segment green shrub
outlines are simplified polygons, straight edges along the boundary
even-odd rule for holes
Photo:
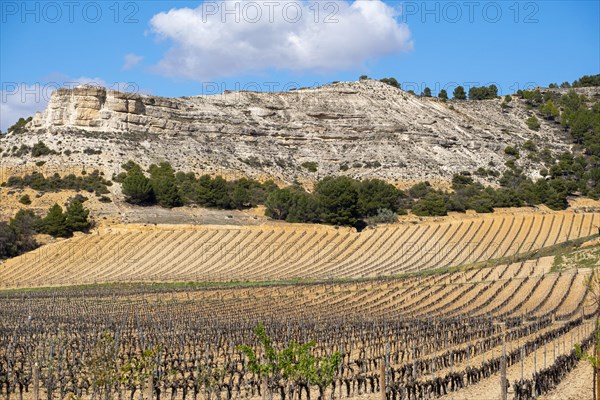
[[[31,200],[29,195],[28,194],[24,194],[26,195],[21,196],[19,200],[20,203],[25,205],[29,205],[31,204]]]
[[[13,146],[12,150],[13,156],[20,157],[24,156],[31,153],[31,147],[28,146],[24,144],[23,144],[18,148],[15,146]]]
[[[523,149],[524,149],[530,152],[534,152],[534,153],[538,151],[537,147],[532,140],[527,140],[523,145]]]
[[[469,172],[462,172],[459,174],[455,174],[452,179],[452,184],[454,189],[455,188],[456,189],[460,187],[464,187],[466,185],[472,185],[474,181]]]
[[[255,156],[252,156],[245,159],[241,159],[242,162],[252,167],[257,168],[261,168],[263,165],[259,159]]]
[[[21,118],[13,125],[8,128],[7,131],[9,133],[11,132],[15,134],[19,134],[25,132],[25,125],[32,120],[32,117],[28,117],[27,119]]]
[[[385,209],[378,209],[376,214],[368,219],[369,222],[374,224],[385,223],[394,223],[398,221],[398,216],[393,210]]]
[[[314,195],[307,193],[302,187],[290,187],[282,189],[277,189],[271,192],[265,201],[266,211],[266,215],[274,219],[285,220],[289,222],[320,222],[320,207]]]
[[[368,161],[362,166],[365,168],[377,168],[381,167],[381,163],[379,161],[375,160],[376,161]]]
[[[356,226],[361,218],[360,210],[358,202],[359,200],[359,194],[353,179],[346,177],[327,177],[317,183],[315,190],[318,202],[321,207],[321,220],[327,224],[335,225]]]
[[[18,245],[18,237],[14,231],[6,222],[0,221],[0,259],[4,259],[6,258],[13,257],[19,254]]]
[[[447,209],[446,204],[443,197],[439,194],[434,192],[430,192],[424,197],[415,203],[411,209],[412,213],[418,216],[443,216],[447,215]]]
[[[377,179],[368,179],[368,180],[356,182],[356,186],[358,190],[358,204],[361,216],[365,217],[374,216],[382,209],[387,209],[393,212],[398,211],[398,200],[405,194],[392,185]]]
[[[151,165],[149,169],[150,175],[150,184],[157,202],[161,207],[171,208],[183,205],[183,201],[176,180],[174,171],[170,164],[166,162],[162,162],[158,165]]]
[[[433,191],[433,189],[428,181],[424,181],[417,184],[416,184],[409,189],[408,193],[411,198],[415,198],[417,199],[425,197],[428,194]]]
[[[532,116],[528,118],[526,122],[529,129],[536,131],[540,131],[539,130],[541,126],[538,119],[534,116]]]
[[[528,90],[522,91],[520,90],[516,93],[521,96],[520,97],[524,99],[527,105],[532,106],[537,106],[541,104],[543,100],[543,97],[540,91],[536,89],[537,90]]]
[[[294,194],[290,188],[285,188],[280,190],[276,190],[269,195],[267,199],[265,204],[266,208],[266,215],[271,218],[279,220],[285,220],[289,214],[295,202],[294,198]]]
[[[41,141],[39,141],[32,147],[31,151],[31,155],[34,157],[38,157],[51,154],[56,154],[56,152],[50,149],[46,144]]]
[[[494,204],[493,199],[483,194],[475,196],[469,200],[466,207],[479,213],[490,213],[494,211]]]
[[[102,153],[102,150],[100,149],[94,149],[87,147],[89,148],[84,149],[83,152],[84,154],[91,155],[97,155]]]
[[[391,78],[384,78],[380,79],[380,81],[389,85],[396,88],[401,89],[401,85],[400,84],[394,77],[389,77]]]
[[[28,237],[40,231],[41,227],[41,218],[34,213],[33,211],[28,209],[29,210],[20,210],[16,213],[14,217],[10,219],[10,227],[14,230],[16,234],[22,237]]]
[[[14,217],[10,219],[9,223],[4,222],[0,222],[0,259],[18,256],[23,253],[35,249],[38,245],[33,236],[39,230],[40,220],[31,210],[19,210]]]
[[[575,87],[595,87],[600,86],[600,74],[595,74],[597,75],[590,75],[592,76],[585,75],[580,78],[579,79],[574,81],[572,86]]]
[[[301,166],[310,172],[317,172],[318,168],[318,164],[315,162],[305,162],[301,164]]]
[[[112,182],[106,180],[101,177],[99,172],[96,170],[84,177],[83,176],[77,177],[73,174],[62,177],[56,174],[47,178],[42,174],[36,171],[22,177],[16,176],[9,177],[5,186],[16,188],[23,188],[28,187],[38,191],[50,191],[54,192],[62,190],[70,190],[81,191],[79,190],[95,191],[101,194],[109,193],[107,186],[112,185]]]
[[[511,146],[507,146],[504,150],[504,152],[505,154],[510,156],[517,157],[519,156],[519,152],[515,147]]]

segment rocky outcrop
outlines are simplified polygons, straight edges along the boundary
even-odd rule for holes
[[[377,81],[366,80],[358,82],[341,82],[317,88],[300,89],[282,93],[225,92],[221,95],[171,98],[122,93],[90,86],[56,90],[46,110],[35,115],[28,127],[31,134],[9,140],[34,142],[45,136],[44,142],[55,142],[72,149],[102,148],[103,156],[70,156],[68,161],[92,164],[102,162],[101,168],[112,170],[123,161],[133,158],[144,164],[166,159],[179,168],[199,172],[234,172],[256,177],[269,176],[285,181],[313,179],[330,174],[345,174],[357,177],[377,176],[392,181],[446,178],[459,171],[473,171],[480,167],[502,169],[506,159],[502,149],[508,145],[518,145],[528,140],[558,151],[569,148],[568,138],[558,124],[543,121],[540,132],[530,131],[524,122],[532,112],[516,99],[507,110],[500,107],[501,100],[443,102],[437,99],[418,97]],[[524,157],[519,161],[531,174],[540,166]],[[309,172],[300,165],[307,161],[317,162],[318,172]]]
[[[36,114],[31,124],[31,129],[75,128],[81,127],[90,130],[109,130],[116,131],[139,130],[151,132],[161,132],[176,129],[178,124],[166,122],[179,110],[180,103],[166,99],[119,92],[93,86],[82,86],[72,89],[60,89],[54,92],[47,108],[44,112]]]

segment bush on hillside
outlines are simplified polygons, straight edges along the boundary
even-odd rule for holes
[[[31,151],[31,155],[34,157],[38,157],[51,154],[57,154],[57,153],[49,148],[46,144],[41,141],[39,141],[32,147]]]
[[[536,131],[540,131],[539,130],[541,126],[539,120],[534,116],[530,116],[526,121],[526,123],[529,129]]]

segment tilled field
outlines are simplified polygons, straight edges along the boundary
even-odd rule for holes
[[[531,252],[559,243],[596,234],[600,222],[600,213],[569,212],[498,214],[438,222],[408,223],[370,229],[360,233],[348,229],[308,225],[277,226],[272,225],[233,227],[215,226],[162,226],[122,225],[48,245],[0,264],[0,288],[33,287],[89,284],[112,282],[219,281],[275,281],[301,279],[361,278],[396,275],[468,264]]]

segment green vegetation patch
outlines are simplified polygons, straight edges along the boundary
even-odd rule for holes
[[[552,271],[561,271],[573,268],[592,268],[600,266],[600,244],[580,249],[562,254],[555,257],[552,268]]]
[[[21,177],[17,176],[10,176],[6,182],[2,183],[2,186],[22,189],[27,187],[39,191],[57,192],[63,190],[68,190],[94,192],[99,196],[109,193],[108,186],[112,185],[111,181],[104,179],[99,171],[95,169],[92,173],[88,173],[83,176],[76,176],[72,174],[62,177],[57,173],[49,177],[45,177],[44,174],[35,171],[30,174]]]

